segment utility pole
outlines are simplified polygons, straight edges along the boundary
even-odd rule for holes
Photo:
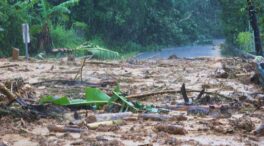
[[[257,18],[256,14],[256,10],[254,5],[253,0],[247,0],[248,8],[249,17],[251,26],[254,32],[255,47],[256,51],[256,55],[263,56],[262,45],[260,36],[260,32],[259,30]]]

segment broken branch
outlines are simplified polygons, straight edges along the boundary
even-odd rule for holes
[[[166,91],[161,91],[149,93],[140,94],[127,96],[127,98],[142,98],[152,96],[166,94],[170,94],[183,93],[179,90],[164,90]],[[228,97],[224,95],[214,92],[204,92],[204,94],[213,95],[221,97],[229,100],[234,100],[230,97]],[[186,92],[194,92],[199,93],[202,91],[196,90],[186,90]]]
[[[189,99],[186,92],[185,86],[184,82],[181,88],[181,93],[184,99],[185,104],[189,104]]]

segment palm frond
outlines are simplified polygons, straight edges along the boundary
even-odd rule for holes
[[[118,52],[107,49],[101,47],[88,42],[85,43],[79,46],[75,49],[75,51],[88,52],[92,54],[93,56],[94,57],[98,59],[116,59],[120,58],[120,54]]]
[[[38,0],[31,0],[29,1],[20,1],[16,2],[13,6],[12,4],[12,7],[18,7],[26,10],[30,8],[34,8],[32,7],[40,1]]]
[[[55,6],[51,9],[49,9],[48,14],[49,15],[50,15],[57,12],[64,13],[70,13],[70,10],[68,8],[73,6],[77,4],[78,4],[79,0],[69,0],[67,1],[62,3],[56,6]]]
[[[40,9],[41,11],[40,10],[42,17],[46,18],[48,15],[48,11],[47,4],[46,0],[41,0],[40,4],[39,2]]]

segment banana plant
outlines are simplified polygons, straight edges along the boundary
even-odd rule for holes
[[[44,50],[48,53],[51,52],[52,44],[52,39],[50,34],[50,30],[53,26],[53,22],[54,18],[64,18],[61,16],[64,16],[70,13],[70,9],[69,8],[78,4],[79,0],[68,0],[59,4],[55,6],[51,5],[48,1],[49,0],[27,0],[25,1],[19,1],[13,5],[13,7],[17,7],[21,9],[22,11],[26,11],[28,14],[30,11],[31,15],[29,16],[35,16],[30,18],[29,17],[29,21],[34,21],[39,28],[40,28],[39,35],[37,39],[37,45],[40,49]]]
[[[69,14],[70,12],[69,7],[71,7],[77,4],[78,4],[79,0],[69,0],[65,2],[63,2],[56,6],[53,6],[48,3],[47,0],[40,0],[39,6],[40,8],[40,13],[42,20],[40,21],[41,23],[42,29],[40,34],[41,34],[38,40],[38,44],[40,48],[45,50],[47,53],[51,52],[52,44],[52,39],[50,35],[50,27],[52,27],[52,18],[56,16],[60,16],[64,14]]]

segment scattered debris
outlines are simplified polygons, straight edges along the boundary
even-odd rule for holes
[[[165,124],[159,124],[155,126],[155,128],[158,132],[161,131],[168,132],[166,133],[180,135],[184,135],[188,133],[184,128],[184,127],[178,125],[174,125],[168,124],[169,125]]]
[[[230,119],[231,124],[235,129],[239,130],[243,130],[247,132],[250,132],[255,129],[255,125],[251,119],[249,118],[251,117],[244,116],[242,117],[237,119],[231,120]]]
[[[23,61],[12,64],[3,59],[0,63],[0,97],[1,101],[0,116],[2,130],[0,134],[2,143],[9,145],[32,142],[36,144],[55,145],[179,145],[183,144],[198,145],[243,145],[251,143],[261,144],[262,140],[254,137],[263,135],[263,125],[255,130],[255,126],[261,123],[264,101],[262,88],[251,82],[250,78],[255,71],[254,65],[249,61],[237,58],[227,58],[211,59],[207,58],[159,60],[139,61],[133,63],[124,61],[105,61],[85,60],[75,58],[75,64],[61,64],[56,60],[32,60],[28,62]],[[13,140],[5,138],[9,132],[22,137],[11,136]],[[250,135],[251,132],[257,136]]]
[[[255,129],[253,133],[258,136],[264,136],[264,124],[261,124],[256,130]]]

